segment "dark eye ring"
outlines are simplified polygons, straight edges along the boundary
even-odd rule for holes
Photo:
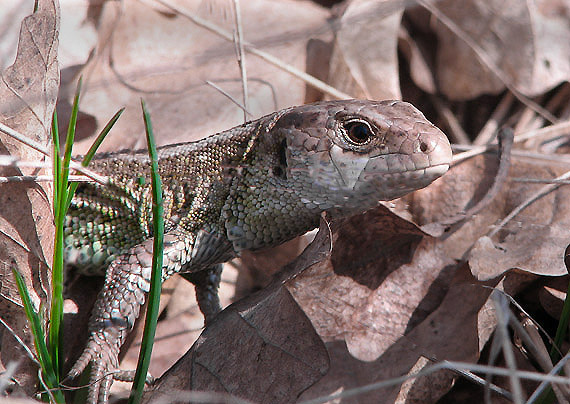
[[[347,140],[351,143],[357,145],[362,145],[368,143],[373,136],[373,132],[370,126],[366,121],[356,120],[351,120],[344,123],[344,127]]]

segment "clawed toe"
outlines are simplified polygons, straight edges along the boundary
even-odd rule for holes
[[[81,374],[90,363],[91,365],[91,374],[89,380],[87,404],[107,404],[109,400],[109,391],[113,381],[115,370],[118,366],[118,350],[117,345],[105,340],[96,332],[92,334],[84,351],[72,368],[68,374],[68,378],[75,378]]]

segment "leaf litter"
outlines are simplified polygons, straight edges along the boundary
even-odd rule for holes
[[[538,4],[470,1],[411,4],[397,1],[345,1],[330,10],[312,2],[260,1],[242,2],[244,38],[300,69],[317,70],[321,79],[354,96],[375,98],[400,97],[413,102],[447,133],[465,132],[457,138],[485,145],[500,125],[514,126],[516,135],[545,126],[552,118],[563,125],[556,136],[518,142],[512,152],[509,174],[485,209],[448,228],[437,238],[424,226],[444,222],[467,212],[487,195],[495,180],[499,161],[493,149],[460,162],[428,188],[355,217],[340,221],[324,220],[315,240],[299,258],[294,258],[307,241],[293,241],[285,249],[246,256],[226,278],[222,292],[228,304],[237,284],[245,297],[227,308],[213,325],[202,332],[190,350],[164,375],[146,399],[149,403],[165,394],[189,388],[229,393],[256,402],[291,402],[313,399],[412,374],[443,360],[488,363],[490,347],[496,343],[497,311],[490,298],[493,288],[525,300],[527,310],[540,322],[542,315],[558,318],[568,282],[564,253],[569,241],[566,186],[560,185],[531,204],[495,231],[500,222],[544,186],[520,179],[550,180],[567,173],[568,108],[568,66],[568,2],[545,1]],[[106,150],[140,145],[141,121],[135,106],[142,95],[149,101],[161,144],[191,140],[240,123],[244,114],[204,82],[208,79],[239,98],[239,74],[232,44],[223,43],[160,5],[126,0],[120,7],[112,1],[86,9],[86,22],[98,35],[92,49],[64,67],[61,105],[77,71],[82,69],[87,81],[82,105],[85,139],[77,144],[83,146],[116,109],[126,104],[127,110]],[[361,392],[339,402],[452,402],[468,395],[462,402],[482,402],[484,388],[475,384],[457,382],[459,375],[449,370],[440,370],[427,376]],[[251,110],[256,116],[321,96],[299,81],[247,55]],[[155,347],[159,357],[162,345],[169,345],[171,358],[160,363],[158,375],[193,345],[187,329],[198,335],[200,324],[184,283],[173,280],[165,303],[163,339]],[[220,6],[221,2],[184,2],[183,6],[232,29],[231,7]],[[522,355],[518,356],[519,369],[534,369]],[[524,383],[523,394],[529,397],[537,383]],[[270,258],[279,253],[285,269]],[[184,299],[187,306],[169,306]],[[171,350],[181,341],[178,355]],[[251,296],[246,291],[263,287]],[[82,288],[93,288],[88,280]],[[551,323],[544,326],[553,334]]]
[[[49,267],[53,253],[53,236],[54,230],[52,212],[50,203],[52,192],[50,184],[36,184],[32,182],[13,182],[0,184],[0,311],[2,318],[21,339],[31,347],[31,335],[26,324],[26,319],[12,273],[14,267],[22,273],[35,305],[45,304],[49,285]],[[59,9],[54,1],[40,1],[36,12],[26,17],[21,24],[17,51],[14,61],[3,70],[0,85],[0,122],[25,134],[33,140],[45,146],[50,145],[50,131],[52,114],[56,103],[59,80],[57,53],[58,47]],[[10,332],[2,328],[0,346],[2,369],[15,362],[20,364],[14,376],[18,382],[17,390],[30,394],[35,391],[37,370],[35,365],[28,360],[21,346]],[[0,153],[29,161],[44,161],[45,156],[2,133],[0,137]],[[0,167],[0,176],[36,175],[42,172],[41,168],[34,167],[28,168]]]

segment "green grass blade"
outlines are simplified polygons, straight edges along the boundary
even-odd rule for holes
[[[148,297],[149,301],[147,310],[142,342],[135,377],[128,402],[129,404],[140,403],[144,389],[144,385],[150,362],[157,320],[162,279],[163,249],[164,224],[163,213],[162,190],[161,182],[158,170],[158,161],[156,147],[154,140],[150,118],[144,102],[141,100],[146,132],[149,156],[151,161],[151,170],[153,201],[153,224],[154,236],[152,270],[150,291]]]
[[[60,348],[62,341],[63,301],[63,270],[64,222],[67,209],[66,202],[68,198],[68,183],[69,169],[77,119],[79,99],[82,81],[80,79],[78,83],[74,99],[73,106],[68,127],[65,150],[63,157],[63,161],[57,174],[59,177],[56,181],[58,185],[57,198],[54,203],[57,207],[55,210],[55,224],[56,228],[53,265],[52,266],[52,295],[50,313],[50,323],[48,335],[48,344],[54,368],[59,375],[62,369],[59,358]]]
[[[553,363],[557,363],[561,357],[561,353],[560,355],[562,345],[567,333],[570,315],[570,282],[568,288],[561,315],[550,353],[551,358]],[[536,402],[538,404],[549,404],[555,402],[556,397],[551,387],[549,387],[539,398]],[[567,267],[570,267],[570,266],[567,262]],[[570,256],[566,256],[566,260]]]
[[[37,354],[42,368],[41,381],[50,392],[48,397],[55,398],[56,402],[64,402],[63,394],[58,389],[61,368],[59,359],[63,340],[61,335],[63,315],[63,252],[64,220],[73,195],[77,187],[77,183],[68,184],[70,162],[77,121],[81,88],[82,83],[80,78],[76,91],[69,123],[64,154],[61,156],[59,137],[57,113],[54,111],[52,122],[52,138],[54,146],[53,166],[54,176],[54,214],[56,229],[52,275],[52,290],[49,328],[46,339],[41,325],[43,321],[39,314],[33,308],[24,282],[19,274],[15,274],[27,317],[30,322]],[[113,117],[99,135],[84,158],[82,163],[85,167],[93,157],[100,144],[121,115],[124,109],[120,109]]]
[[[92,159],[101,143],[102,143],[104,139],[125,110],[125,108],[121,108],[110,120],[98,136],[82,160],[82,165],[87,166]]]
[[[69,123],[67,132],[62,171],[62,180],[64,184],[62,184],[62,189],[67,194],[67,190],[69,171],[69,167],[71,159],[72,150],[75,134],[78,113],[79,105],[79,100],[82,83],[82,79],[80,78],[76,89]],[[63,202],[67,200],[65,197],[60,200],[60,207],[64,208]],[[62,209],[62,213],[64,216],[66,212]]]
[[[13,267],[12,270],[24,308],[34,340],[34,345],[43,374],[46,387],[50,389],[57,403],[64,403],[65,401],[62,391],[59,388],[59,376],[54,367],[51,358],[50,353],[46,344],[43,331],[41,318],[34,308],[23,278],[21,274]]]
[[[557,329],[550,352],[550,356],[553,363],[557,363],[561,357],[561,347],[567,333],[570,315],[570,283],[569,283],[565,300],[563,306]],[[555,402],[556,397],[551,387],[548,387],[539,397],[535,402],[537,404],[549,404]],[[570,271],[570,256],[566,251],[565,258],[565,264]]]
[[[103,129],[94,142],[91,146],[87,153],[83,158],[81,164],[86,167],[90,162],[94,156],[98,148],[119,118],[124,111],[125,108],[122,108],[115,114]],[[66,205],[66,210],[68,209],[74,194],[79,184],[76,182],[74,182],[69,185],[69,189],[67,197]]]
[[[564,302],[562,311],[552,347],[550,353],[551,358],[554,364],[560,359],[560,350],[563,341],[567,333],[570,315],[570,283],[569,283],[565,301]]]
[[[34,338],[34,343],[40,364],[41,364],[43,368],[46,363],[46,369],[54,370],[50,368],[52,364],[45,342],[43,331],[41,324],[42,324],[39,314],[34,309],[23,277],[17,269],[11,268],[16,281],[17,286],[24,308],[28,320],[30,324],[31,331]]]
[[[59,182],[61,178],[60,171],[61,173],[61,164],[60,149],[59,138],[58,121],[57,112],[54,110],[52,121],[52,139],[54,147],[53,160],[53,173],[54,177],[53,196],[53,200],[56,201],[58,200],[59,190],[61,186]],[[53,206],[53,210],[54,218],[56,217],[56,213],[58,206],[54,201]]]

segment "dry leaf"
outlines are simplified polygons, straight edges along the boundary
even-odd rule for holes
[[[438,38],[437,73],[439,88],[447,97],[457,100],[465,100],[484,94],[497,94],[505,88],[504,82],[496,75],[497,71],[510,84],[524,95],[533,96],[546,92],[560,83],[570,80],[570,2],[566,0],[562,1],[523,2],[516,0],[475,0],[465,1],[446,0],[435,3],[438,9],[461,28],[463,37],[459,36],[448,27],[445,22],[439,21],[436,28]],[[477,52],[467,43],[465,38],[473,42]],[[483,64],[481,55],[491,62]]]
[[[2,317],[31,348],[32,345],[24,313],[12,273],[13,268],[18,269],[25,279],[27,287],[36,306],[42,302],[45,306],[49,289],[49,275],[48,266],[52,259],[54,231],[51,204],[51,188],[48,184],[40,185],[32,182],[0,184],[0,310]],[[38,10],[22,22],[17,54],[14,64],[3,71],[0,86],[0,98],[2,102],[0,109],[0,121],[30,138],[46,146],[50,144],[50,130],[51,120],[56,101],[59,79],[57,56],[59,16],[56,1],[43,0],[38,2]],[[45,156],[0,133],[0,153],[13,156],[25,161],[46,161]],[[21,348],[9,332],[4,330],[1,347],[3,367],[12,361],[21,361],[26,357]],[[16,379],[30,393],[35,390],[36,375],[30,362],[20,366]],[[39,169],[19,169],[0,166],[0,176],[34,175],[45,172]]]
[[[60,0],[61,18],[60,37],[58,59],[62,77],[62,82],[64,82],[77,73],[77,70],[85,64],[90,56],[90,52],[95,45],[97,38],[97,13],[104,2],[80,1],[76,1]],[[75,83],[71,83],[72,91],[75,91]],[[69,95],[73,98],[73,93]]]
[[[479,349],[477,337],[477,327],[478,311],[484,304],[490,291],[481,287],[471,276],[466,267],[458,269],[455,275],[448,277],[448,288],[442,302],[431,314],[422,316],[421,321],[397,339],[374,361],[362,361],[351,355],[342,334],[328,336],[327,348],[331,359],[331,369],[328,374],[304,394],[300,399],[309,399],[336,392],[359,387],[407,374],[416,364],[421,356],[438,360],[451,360],[474,361],[478,357]],[[392,402],[399,396],[400,386],[398,384],[349,397],[351,403]],[[439,386],[435,385],[431,392],[433,397],[441,396],[451,386],[443,381]],[[331,316],[327,306],[321,305],[322,315]],[[376,320],[389,322],[391,316]],[[344,316],[346,313],[333,313],[337,316]],[[421,389],[421,382],[414,388]],[[412,388],[408,385],[404,387],[408,391]],[[409,297],[405,293],[402,299]]]
[[[445,289],[446,281],[441,272],[450,261],[436,251],[433,240],[422,239],[423,233],[412,224],[397,217],[384,208],[380,207],[363,215],[359,215],[347,220],[333,237],[333,250],[331,258],[314,266],[286,285],[314,324],[319,334],[327,341],[342,336],[350,353],[361,360],[375,360],[396,340],[417,323],[439,303],[441,288]],[[443,278],[434,284],[438,277]]]
[[[23,20],[32,11],[30,4],[22,1],[6,0],[0,0],[0,25],[2,28],[0,36],[3,39],[0,42],[0,69],[3,70],[13,63],[16,55],[19,37],[20,26],[14,22]]]
[[[469,220],[451,229],[443,238],[443,245],[449,255],[457,259],[468,258],[473,273],[481,280],[491,279],[500,275],[511,268],[517,268],[534,274],[559,276],[567,273],[563,260],[564,252],[570,238],[570,226],[568,222],[570,204],[569,187],[561,187],[535,202],[521,212],[491,239],[485,237],[494,227],[515,208],[541,188],[544,184],[534,184],[517,181],[513,178],[552,179],[566,172],[566,167],[560,164],[514,158],[509,174],[509,178],[500,193],[487,208]],[[413,194],[414,205],[423,207],[413,212],[413,219],[421,224],[435,222],[444,217],[450,217],[467,209],[483,197],[491,183],[497,166],[496,157],[489,155],[484,157],[480,156],[461,163],[453,167],[446,175],[443,181],[436,181],[428,190],[422,190]],[[469,256],[465,258],[465,253],[472,248]]]
[[[473,206],[490,187],[496,168],[495,158],[491,154],[461,163],[429,188],[396,203],[400,218],[381,208],[331,226],[334,249],[330,250],[329,228],[323,224],[315,242],[265,289],[229,307],[204,333],[184,358],[168,371],[146,399],[153,402],[193,388],[227,392],[258,402],[288,402],[325,395],[408,374],[430,366],[430,359],[475,361],[495,330],[496,320],[486,285],[514,294],[542,275],[566,274],[562,258],[569,239],[565,187],[529,206],[494,237],[486,237],[492,227],[539,187],[510,180],[488,208],[466,222],[451,228],[440,241],[426,235],[405,218],[424,224],[448,218]],[[70,48],[68,69],[62,74],[72,83],[79,68],[84,70],[85,84],[82,103],[84,137],[99,129],[120,106],[128,107],[104,148],[144,147],[139,98],[144,97],[152,110],[154,126],[161,144],[195,139],[242,122],[243,113],[203,81],[211,80],[241,100],[241,87],[233,43],[222,41],[162,6],[130,0],[89,5],[85,13],[70,23],[90,41],[97,26],[97,48]],[[406,12],[406,32],[400,26],[402,1],[350,0],[339,20],[328,20],[330,12],[310,2],[255,0],[241,2],[245,39],[298,67],[310,69],[348,92],[370,98],[398,98],[400,94],[396,44],[399,37],[410,62],[410,74],[423,90],[459,99],[501,91],[504,85],[465,42],[422,8],[419,16]],[[519,91],[534,96],[568,78],[568,2],[515,3],[470,1],[461,2],[436,2],[437,7],[452,18]],[[320,95],[306,92],[305,84],[247,55],[251,108],[255,116]],[[341,400],[348,402],[435,402],[450,388],[455,376],[446,371]],[[231,1],[178,1],[200,17],[215,21],[231,31],[233,24]],[[514,160],[511,177],[553,178],[564,170],[563,166]],[[187,331],[191,316],[174,306],[172,298],[158,335]],[[161,359],[153,366],[163,369],[191,339],[186,334],[156,350]],[[25,240],[23,231],[8,239],[35,252],[51,231],[40,227],[38,240]],[[555,316],[559,296],[550,288],[541,288],[539,298]],[[270,251],[244,261],[257,264],[256,270],[268,269],[276,260]],[[50,121],[52,103],[35,110],[43,124]],[[66,319],[66,330],[87,330],[77,317]],[[456,104],[469,122],[478,112],[466,104]],[[312,61],[305,56],[309,40],[317,33]],[[44,276],[33,283],[40,298],[47,282]],[[336,32],[332,59],[327,45],[332,40],[327,20]],[[31,75],[24,70],[17,73],[36,80],[46,74],[41,68]],[[87,313],[88,300],[81,295],[77,311]],[[4,297],[14,287],[2,279]],[[418,39],[417,24],[421,24],[427,39]],[[85,280],[81,287],[94,291],[93,280]],[[287,261],[294,253],[281,251],[280,259]],[[439,35],[439,49],[428,40]],[[35,225],[36,210],[26,222]],[[84,60],[93,49],[92,59],[83,67]],[[49,200],[40,189],[45,207]]]
[[[300,394],[324,375],[328,369],[328,356],[324,345],[307,318],[286,289],[281,286],[282,281],[276,279],[270,286],[226,308],[202,334],[188,353],[163,375],[152,390],[145,395],[145,402],[171,402],[177,398],[181,399],[190,390],[227,393],[259,403],[283,403],[294,402]],[[280,275],[286,279],[296,276],[311,265],[327,256],[331,248],[326,225],[321,227],[325,229],[294,263],[288,266]]]
[[[568,276],[563,277],[549,278],[545,279],[543,287],[539,289],[539,299],[542,306],[545,310],[552,318],[557,319],[561,317],[564,300],[565,300],[568,287]]]
[[[144,98],[151,112],[157,143],[164,144],[195,140],[242,123],[244,118],[242,110],[205,82],[211,81],[242,102],[241,78],[233,43],[225,41],[181,16],[166,15],[139,1],[129,0],[121,3],[107,1],[103,6],[99,20],[99,41],[93,57],[84,68],[85,86],[80,110],[96,120],[92,130],[99,130],[121,106],[126,106],[125,112],[103,145],[101,151],[129,147],[144,148],[144,130],[140,110],[140,97]],[[241,3],[244,39],[285,62],[302,69],[305,63],[306,34],[299,40],[291,40],[296,34],[324,24],[328,15],[327,11],[309,2],[288,1],[251,0]],[[303,103],[306,85],[301,81],[256,57],[246,54],[249,94],[249,109],[255,118],[283,107]],[[217,2],[209,9],[199,6],[205,2],[198,0],[178,2],[191,13],[215,23],[232,33],[234,23],[231,8],[219,11]],[[77,150],[83,153],[91,142],[77,142]]]
[[[433,61],[429,60],[422,50],[422,46],[421,48],[417,42],[422,40],[421,36],[414,38],[410,36],[407,30],[402,27],[399,33],[400,36],[399,47],[402,52],[408,61],[409,65],[410,73],[411,78],[416,85],[424,91],[431,94],[435,94],[437,91],[433,69]]]
[[[268,321],[280,320],[271,326],[276,336],[285,341],[291,333],[295,336],[297,349],[308,349],[315,344],[312,328],[298,328],[297,322],[305,317],[300,310],[286,319],[279,316],[279,310],[289,310],[288,294],[274,285],[282,279],[312,323],[320,337],[327,341],[332,370],[308,395],[331,393],[328,386],[349,388],[408,372],[422,354],[430,357],[472,359],[477,356],[479,348],[476,337],[473,344],[465,345],[468,335],[476,335],[477,312],[490,290],[479,288],[480,293],[469,291],[475,302],[471,306],[463,297],[464,292],[457,294],[449,288],[453,278],[454,265],[452,261],[444,257],[435,240],[423,234],[418,228],[381,207],[375,210],[333,225],[333,249],[331,255],[327,236],[330,231],[323,223],[316,238],[299,259],[280,274],[272,286],[231,306],[217,319],[212,328],[208,327],[192,350],[173,368],[166,373],[158,388],[163,394],[192,387],[208,390],[234,392],[241,397],[260,401],[260,396],[236,390],[240,383],[233,387],[232,380],[249,380],[247,389],[252,392],[265,391],[266,379],[256,380],[258,369],[280,369],[273,372],[273,386],[289,385],[291,377],[299,372],[296,367],[291,368],[283,362],[284,358],[272,355],[261,356],[255,351],[240,348],[240,341],[259,334],[257,326],[248,328],[248,333],[238,337],[244,320],[235,313],[248,313],[248,323],[264,324]],[[446,293],[462,299],[474,321],[463,323],[468,314],[458,316],[457,345],[450,342],[444,348],[433,349],[447,324],[447,320],[427,321],[430,315],[442,302]],[[196,384],[191,373],[203,368],[210,369],[205,375],[218,375],[213,379],[207,378],[207,384]],[[202,337],[207,341],[218,341],[214,354],[202,353]],[[457,282],[471,288],[474,281],[466,271]],[[439,396],[449,389],[449,376],[444,376],[441,389],[432,393]],[[444,319],[458,303],[455,299],[451,305],[444,305]],[[284,401],[293,401],[301,390],[293,389]],[[233,376],[219,374],[211,369],[227,369]],[[411,384],[407,392],[422,390],[420,385]],[[373,395],[365,395],[356,402],[368,402]],[[393,352],[397,351],[398,365],[386,366],[396,360]],[[402,348],[417,347],[404,355]],[[227,340],[227,330],[232,330],[232,340]],[[418,327],[425,329],[412,338]],[[198,362],[196,358],[205,358],[206,363]],[[161,396],[152,394],[150,399],[157,399]],[[270,400],[279,400],[272,395]]]
[[[331,70],[329,74],[330,83],[335,87],[357,98],[374,99],[401,99],[397,52],[398,32],[403,11],[403,3],[390,0],[381,1],[373,0],[352,0],[348,5],[339,22],[340,27],[336,34],[331,61]]]

